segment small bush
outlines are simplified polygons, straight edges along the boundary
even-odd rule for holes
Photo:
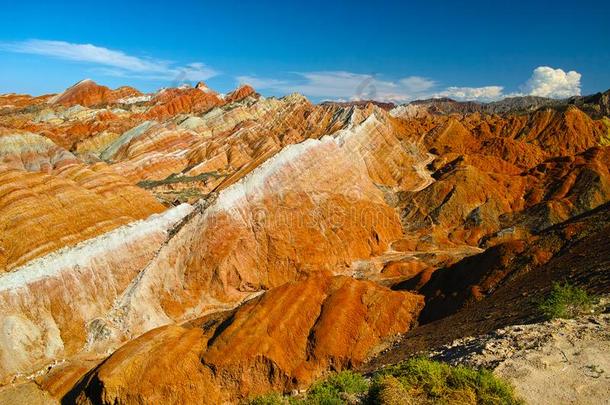
[[[362,375],[349,371],[344,371],[332,375],[320,384],[328,386],[337,391],[352,394],[361,393],[367,391],[369,386],[368,382]]]
[[[374,398],[377,403],[389,405],[403,405],[411,404],[413,401],[410,395],[398,379],[390,375],[386,375],[377,380],[374,388],[372,388],[369,397],[372,403]]]
[[[417,358],[405,361],[376,373],[371,383],[359,374],[347,371],[336,374],[312,385],[303,398],[283,397],[278,394],[270,394],[248,401],[252,405],[318,405],[367,404],[397,405],[424,404],[499,404],[507,405],[523,403],[516,399],[511,386],[496,377],[489,371],[472,369],[467,367],[450,365],[422,358]]]
[[[312,385],[304,398],[284,397],[276,393],[272,393],[250,399],[246,404],[253,405],[340,405],[350,402],[359,402],[358,397],[366,393],[369,388],[369,384],[366,379],[359,374],[349,371],[342,371]]]
[[[494,376],[491,372],[484,370],[477,370],[462,366],[451,366],[447,364],[422,358],[418,358],[405,361],[395,366],[385,369],[378,374],[371,388],[369,398],[372,403],[400,404],[405,403],[435,403],[458,404],[521,404],[514,394],[511,386]],[[406,393],[401,396],[396,384],[388,385],[388,376],[398,379]],[[388,397],[397,398],[403,398],[400,400],[388,401]]]
[[[272,392],[270,393],[255,397],[248,400],[245,404],[252,405],[286,405],[290,403],[279,393]]]
[[[346,398],[353,397],[368,391],[369,385],[367,381],[359,374],[349,371],[344,371],[337,374],[333,374],[325,380],[314,384],[308,391],[307,396],[303,402],[306,404],[325,405],[346,404]]]
[[[591,309],[596,300],[584,290],[569,284],[554,283],[552,290],[548,297],[540,303],[540,310],[546,317],[551,319],[560,318],[571,318],[591,311]]]

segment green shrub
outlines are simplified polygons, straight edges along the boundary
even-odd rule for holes
[[[372,403],[387,403],[388,384],[388,376],[395,378],[400,382],[405,391],[404,399],[411,398],[410,402],[417,403],[476,404],[521,404],[520,400],[516,399],[511,386],[494,376],[491,372],[484,370],[477,370],[462,366],[451,366],[447,364],[422,358],[415,358],[385,369],[377,375],[370,391],[369,398]],[[394,398],[398,391],[394,384],[392,391]],[[395,403],[409,403],[404,401]]]
[[[369,388],[369,384],[366,379],[359,374],[349,371],[343,371],[311,385],[304,398],[298,398],[282,397],[280,394],[272,393],[250,399],[246,404],[253,405],[341,405],[346,403],[347,399],[351,398],[357,401],[358,396],[361,396],[367,392]]]
[[[589,312],[597,299],[591,296],[584,290],[567,283],[563,284],[558,283],[554,283],[552,290],[548,297],[540,303],[540,310],[546,317],[551,319],[560,318],[571,318]]]
[[[286,405],[290,403],[279,393],[272,392],[267,394],[262,395],[249,399],[245,404],[252,405]]]
[[[248,404],[257,405],[318,405],[371,404],[396,405],[429,403],[440,404],[496,404],[500,405],[523,404],[514,395],[512,387],[485,370],[477,370],[461,366],[454,366],[422,358],[414,358],[384,369],[374,374],[372,383],[359,374],[347,371],[333,375],[312,385],[303,398],[283,397],[278,394],[271,394],[251,400]]]
[[[369,385],[365,378],[358,374],[351,371],[344,371],[330,376],[328,378],[312,385],[308,391],[307,396],[303,402],[309,405],[329,405],[342,404],[346,403],[345,398],[364,393],[368,390]]]
[[[390,375],[386,375],[376,380],[369,393],[369,402],[390,405],[394,405],[411,404],[413,401],[411,396],[398,379]]]
[[[367,391],[369,386],[368,382],[362,375],[349,371],[344,371],[332,375],[322,382],[321,385],[325,385],[334,390],[341,392],[352,394],[361,393]]]

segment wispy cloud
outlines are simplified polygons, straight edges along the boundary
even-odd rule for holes
[[[292,72],[287,79],[268,78],[257,76],[237,76],[238,81],[249,83],[258,89],[272,91],[282,94],[298,92],[312,98],[342,100],[357,100],[372,99],[402,103],[417,99],[436,97],[448,97],[460,100],[489,101],[497,100],[507,96],[530,95],[557,98],[562,98],[581,94],[581,74],[575,71],[566,71],[546,66],[538,66],[533,72],[530,78],[521,87],[520,92],[504,93],[504,87],[496,84],[479,87],[471,87],[441,86],[438,81],[426,77],[416,76],[407,76],[394,80],[384,79],[377,75],[338,71]],[[130,55],[120,50],[111,49],[91,44],[72,43],[64,41],[30,39],[24,41],[0,42],[0,51],[44,56],[63,60],[88,64],[91,70],[102,75],[135,79],[162,81],[183,82],[206,80],[220,73],[200,61],[181,65],[174,62],[155,58]]]
[[[169,80],[188,81],[205,80],[218,74],[215,70],[199,62],[192,63],[181,66],[166,60],[129,55],[119,50],[115,50],[90,44],[82,44],[60,41],[33,39],[23,41],[11,42],[0,42],[0,50],[16,53],[39,55],[65,60],[90,64],[96,66],[99,72],[107,75],[155,80]]]
[[[283,93],[298,92],[310,97],[318,98],[355,100],[372,99],[399,102],[404,102],[414,98],[435,86],[435,82],[426,78],[415,76],[406,77],[396,81],[383,80],[373,75],[355,73],[343,71],[320,71],[316,72],[294,72],[292,80],[281,80],[252,76],[237,76],[238,81],[250,84],[257,88],[271,90]]]
[[[437,86],[437,82],[433,80],[426,78],[418,76],[411,76],[406,78],[399,80],[399,83],[407,90],[413,93],[425,92]]]
[[[417,99],[447,97],[462,101],[467,100],[485,102],[498,100],[509,96],[534,95],[555,98],[561,98],[580,94],[580,74],[574,71],[565,72],[559,69],[542,66],[536,68],[528,81],[522,87],[522,92],[504,93],[504,87],[500,85],[491,85],[479,87],[461,87],[453,86],[443,87],[433,79],[417,76],[410,76],[395,80],[384,80],[374,75],[339,71],[295,72],[290,79],[279,80],[257,76],[238,76],[237,81],[244,83],[248,83],[259,89],[272,91],[282,94],[297,92],[315,98],[337,100],[358,100],[371,99],[401,103]]]

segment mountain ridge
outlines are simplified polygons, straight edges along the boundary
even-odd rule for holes
[[[447,99],[418,101],[398,107],[368,101],[314,104],[301,94],[267,98],[245,85],[223,96],[202,83],[143,94],[125,86],[115,90],[85,80],[55,97],[0,96],[0,278],[8,281],[0,292],[0,383],[5,386],[34,383],[53,400],[82,403],[146,402],[152,398],[180,403],[204,396],[204,401],[238,403],[253,394],[304,389],[317,378],[345,368],[374,367],[382,361],[368,359],[383,351],[381,359],[396,360],[468,331],[486,333],[492,328],[536,318],[534,305],[518,305],[521,288],[548,290],[550,282],[566,277],[594,293],[610,293],[610,281],[604,278],[606,217],[610,196],[609,122],[602,118],[608,93],[556,101],[526,97],[488,104],[462,103]],[[596,252],[578,262],[588,243]]]

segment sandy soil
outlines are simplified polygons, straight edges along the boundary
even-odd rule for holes
[[[60,402],[53,398],[46,392],[42,390],[33,382],[30,382],[12,386],[1,387],[0,392],[0,405],[58,405]]]
[[[610,404],[610,314],[606,313],[572,320],[554,320],[543,323],[507,327],[479,337],[462,338],[431,353],[433,358],[455,364],[460,364],[491,369],[497,375],[507,380],[515,387],[517,394],[529,404]]]

